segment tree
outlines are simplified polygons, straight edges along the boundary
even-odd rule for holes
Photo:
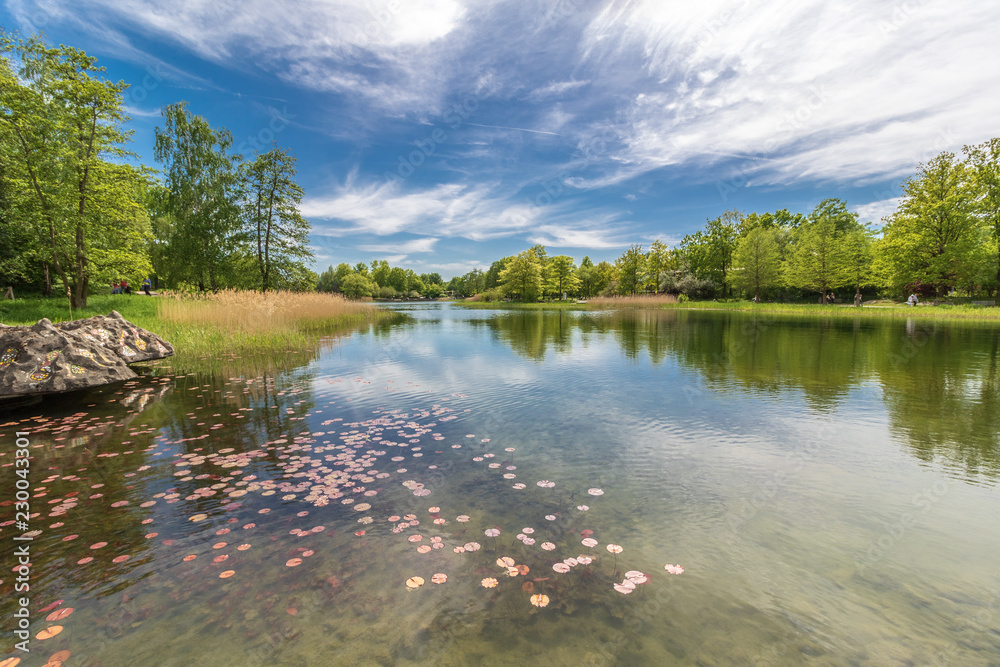
[[[710,279],[720,287],[723,297],[727,296],[728,274],[732,264],[732,257],[735,252],[739,229],[743,221],[742,213],[730,209],[717,218],[707,221],[705,230],[684,237],[680,245],[682,251],[689,263],[692,272],[700,279]]]
[[[871,232],[867,228],[860,227],[847,232],[843,237],[845,252],[845,276],[848,280],[847,284],[855,288],[854,305],[860,307],[862,302],[861,288],[870,283],[872,272],[872,245],[873,241]]]
[[[254,251],[260,279],[261,291],[267,291],[274,283],[273,269],[277,266],[282,267],[285,273],[294,273],[296,264],[304,269],[303,260],[312,259],[313,254],[308,247],[310,224],[298,212],[304,190],[295,182],[295,158],[282,149],[276,148],[258,156],[240,169],[244,204],[245,231],[249,236]]]
[[[500,273],[499,277],[501,289],[505,295],[527,301],[535,301],[542,290],[542,271],[536,255],[529,250],[522,252],[508,261],[505,267]]]
[[[528,253],[528,257],[537,263],[541,272],[541,285],[539,289],[540,295],[544,297],[551,291],[550,286],[550,261],[545,246],[540,244],[536,244],[526,251]]]
[[[428,273],[420,274],[419,278],[425,285],[429,285],[433,284],[443,286],[443,280],[440,274],[436,272],[432,273]]]
[[[644,288],[655,292],[659,292],[660,275],[669,269],[673,263],[670,248],[658,239],[653,241],[649,250],[646,255],[645,262]]]
[[[842,239],[842,233],[838,232],[836,219],[829,216],[819,216],[815,219],[806,223],[794,233],[791,253],[785,266],[785,281],[792,286],[820,293],[820,302],[825,304],[828,293],[836,287],[846,283],[848,279],[846,269],[846,254]]]
[[[13,174],[17,169],[9,163],[14,161],[14,147],[8,140],[12,138],[9,133],[3,132],[0,136],[0,206],[0,288],[31,283],[42,267],[41,263],[45,255],[45,246],[39,243],[40,237],[36,232],[41,223],[33,214],[33,207],[24,201],[25,191],[18,187]]]
[[[614,266],[606,261],[602,261],[594,267],[594,274],[592,289],[594,294],[601,294],[612,288],[617,279],[616,270]]]
[[[621,255],[615,262],[615,267],[618,277],[618,291],[622,294],[635,294],[640,291],[643,286],[643,278],[645,270],[645,257],[642,250],[642,245],[634,244]]]
[[[484,277],[484,286],[482,291],[499,287],[501,283],[500,274],[505,267],[507,262],[513,258],[505,257],[493,262],[487,271]]]
[[[373,260],[371,264],[370,277],[377,285],[384,287],[389,286],[389,276],[391,269],[389,263],[385,260]]]
[[[353,272],[348,275],[340,282],[341,292],[350,299],[358,299],[371,296],[373,292],[374,286],[368,278],[360,273]]]
[[[972,178],[978,201],[980,214],[990,229],[996,247],[995,266],[995,303],[1000,307],[1000,138],[994,138],[982,144],[963,148],[972,171]]]
[[[204,118],[191,114],[184,102],[167,105],[162,110],[165,128],[155,128],[155,160],[165,165],[165,184],[169,191],[168,210],[174,221],[173,232],[167,241],[170,256],[165,270],[175,281],[188,280],[196,283],[200,290],[216,290],[223,286],[223,277],[232,273],[235,259],[244,253],[237,235],[240,228],[238,187],[236,164],[239,156],[231,155],[232,135],[227,129],[213,130]]]
[[[976,215],[977,202],[967,166],[955,160],[954,153],[944,152],[920,167],[917,174],[903,184],[903,197],[896,211],[888,218],[880,239],[875,246],[875,268],[885,286],[899,293],[916,284],[933,285],[937,296],[944,296],[951,286],[965,279],[976,265],[976,253],[982,251],[985,229]]]
[[[596,271],[593,263],[589,256],[585,256],[576,271],[576,276],[578,283],[578,289],[581,296],[588,298],[599,293],[595,289]]]
[[[549,285],[550,291],[557,295],[561,300],[563,293],[574,293],[578,286],[579,282],[575,274],[576,268],[573,258],[565,255],[560,255],[550,259],[549,280]]]
[[[140,202],[146,173],[121,161],[132,155],[124,147],[132,134],[121,127],[128,119],[123,110],[123,93],[128,84],[97,78],[105,69],[96,65],[96,59],[71,46],[50,47],[35,36],[25,41],[5,35],[0,40],[0,120],[4,135],[6,177],[21,194],[9,215],[45,241],[37,246],[68,290],[72,307],[85,308],[92,278],[113,268],[134,278],[150,270],[146,248],[150,223]],[[115,261],[114,267],[101,264],[109,260]],[[136,240],[143,251],[135,253]]]
[[[762,291],[780,284],[782,268],[777,228],[760,226],[753,229],[740,239],[733,257],[733,265],[737,270],[734,274],[733,284],[739,289],[753,292],[755,301],[760,301]]]

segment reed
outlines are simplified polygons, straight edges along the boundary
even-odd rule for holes
[[[176,356],[158,363],[180,370],[204,370],[215,367],[236,368],[294,364],[324,345],[321,338],[371,324],[394,321],[404,316],[396,312],[322,293],[259,292],[230,290],[218,293],[197,296],[165,293],[157,297],[134,295],[103,295],[90,297],[87,309],[74,311],[76,319],[105,314],[115,309],[132,323],[155,333],[175,346]],[[56,322],[70,319],[64,299],[34,298],[0,304],[0,322],[9,325],[31,324],[44,317]]]
[[[367,321],[375,311],[374,306],[346,300],[339,295],[320,293],[269,292],[263,293],[241,290],[227,290],[201,296],[165,295],[158,301],[158,318],[165,322],[188,327],[211,327],[232,334],[248,336],[319,329],[323,329],[332,324]]]

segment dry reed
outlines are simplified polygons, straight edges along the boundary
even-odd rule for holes
[[[364,319],[373,311],[372,306],[349,301],[338,295],[318,293],[268,292],[227,290],[204,296],[165,297],[159,301],[158,315],[164,321],[179,325],[215,327],[228,332],[246,334],[289,332],[310,329],[325,322]]]

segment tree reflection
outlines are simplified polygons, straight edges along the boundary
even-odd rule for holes
[[[785,318],[754,314],[651,310],[607,313],[528,311],[505,312],[470,324],[490,327],[494,337],[525,358],[540,362],[551,354],[566,354],[603,338],[612,338],[628,359],[639,359],[644,353],[655,366],[671,359],[680,366],[697,372],[712,391],[775,394],[791,390],[800,392],[809,408],[819,413],[841,410],[851,393],[868,382],[880,386],[891,429],[921,461],[943,460],[971,474],[1000,478],[1000,380],[996,364],[1000,333],[993,327],[968,323]]]

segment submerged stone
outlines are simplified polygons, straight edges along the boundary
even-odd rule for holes
[[[133,325],[113,310],[109,315],[53,324],[45,318],[30,326],[0,326],[0,397],[7,397],[58,393],[99,386],[138,377],[128,364],[173,356],[173,347],[157,335]]]

